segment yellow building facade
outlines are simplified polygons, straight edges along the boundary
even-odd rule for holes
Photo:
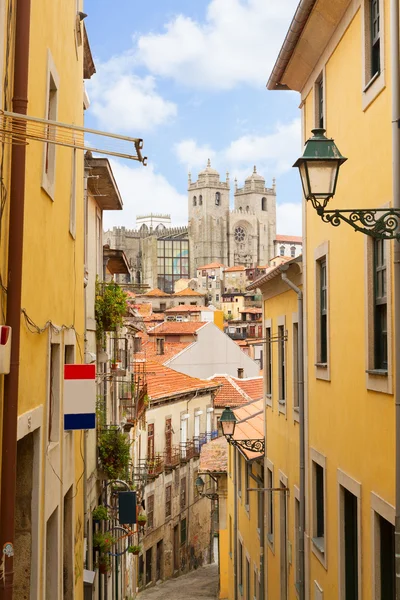
[[[25,200],[23,228],[21,314],[20,333],[13,331],[13,344],[20,338],[18,361],[18,406],[15,508],[14,567],[13,585],[14,597],[83,599],[84,589],[84,516],[83,512],[84,470],[83,450],[85,432],[64,432],[63,397],[63,373],[65,363],[84,363],[84,194],[83,153],[70,148],[31,140],[26,147],[26,164],[18,176],[25,179]],[[2,89],[2,109],[13,111],[12,97],[19,94],[13,87],[15,46],[23,53],[19,20],[24,12],[31,37],[22,36],[28,44],[27,112],[29,116],[82,126],[84,98],[83,73],[84,58],[83,25],[77,11],[81,10],[80,3],[44,1],[34,2],[10,1],[0,2],[0,24],[6,33],[3,59],[2,82],[8,69],[8,89]],[[15,200],[10,172],[12,163],[10,145],[2,144],[2,195],[6,208],[2,222],[1,264],[2,290],[2,323],[9,323],[4,291],[9,283],[7,279],[10,255],[18,245],[15,239],[8,240],[10,206]],[[10,577],[6,559],[3,563],[6,578]],[[3,479],[2,503],[7,482]],[[1,425],[6,429],[3,410]]]
[[[307,494],[306,517],[306,598],[343,599],[367,599],[394,598],[395,436],[393,316],[393,243],[357,233],[347,223],[335,228],[322,221],[309,202],[303,202],[303,237],[305,345],[307,390],[305,407],[307,460],[306,465]],[[268,83],[269,89],[290,89],[300,92],[303,140],[310,138],[312,128],[322,127],[348,160],[341,168],[336,194],[327,209],[353,209],[392,206],[392,140],[390,30],[391,22],[390,3],[386,0],[299,2],[295,19],[302,24],[296,33],[291,25],[291,50],[283,60],[285,45]],[[282,593],[271,598],[288,598]]]
[[[227,501],[228,558],[228,596],[229,600],[239,599],[248,600],[255,598],[259,600],[263,599],[264,563],[264,515],[263,494],[258,488],[263,488],[263,454],[259,452],[251,452],[240,447],[230,444],[228,452]],[[246,404],[234,410],[237,422],[234,439],[264,439],[263,400]]]
[[[265,341],[265,361],[264,361],[266,444],[264,481],[265,485],[265,541],[267,549],[266,564],[266,598],[298,598],[299,570],[299,555],[298,532],[300,512],[299,451],[299,389],[298,353],[299,331],[298,294],[282,279],[282,272],[300,291],[302,287],[302,266],[301,256],[286,263],[283,272],[278,265],[256,281],[263,295],[263,306]]]

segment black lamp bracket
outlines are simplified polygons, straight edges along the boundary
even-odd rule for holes
[[[336,210],[326,210],[320,206],[316,208],[317,212],[324,222],[329,223],[335,227],[339,226],[342,222],[346,222],[355,230],[378,239],[395,239],[400,242],[400,209],[384,208],[360,209]]]

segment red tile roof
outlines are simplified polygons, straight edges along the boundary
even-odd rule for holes
[[[214,375],[211,379],[218,382],[222,386],[218,392],[214,400],[214,405],[217,407],[222,407],[229,406],[234,407],[242,405],[252,401],[253,400],[257,400],[263,397],[263,378],[261,377],[241,379],[226,375]]]
[[[279,242],[283,242],[290,243],[288,242],[298,243],[302,243],[302,237],[300,236],[295,236],[283,235],[277,234],[275,238],[275,241]]]
[[[156,326],[148,332],[150,336],[173,335],[194,335],[199,329],[208,324],[205,322],[200,322],[186,321],[182,322],[172,321],[168,321]]]
[[[164,292],[158,288],[154,288],[156,289],[150,290],[150,291],[145,293],[144,296],[157,297],[170,297],[170,294],[168,294]]]
[[[248,307],[238,311],[241,313],[260,314],[262,314],[262,308],[254,307]]]
[[[200,453],[199,473],[223,473],[227,472],[228,466],[228,444],[225,437],[223,436],[215,439],[202,446]]]
[[[131,308],[134,308],[138,313],[140,315],[143,317],[147,317],[151,315],[152,313],[152,306],[151,302],[144,302],[146,303],[136,304],[131,304]]]
[[[210,311],[212,310],[207,307],[203,306],[185,305],[180,305],[167,309],[165,312],[169,314],[171,313],[190,312],[212,312]]]
[[[262,399],[264,394],[263,385],[263,377],[254,377],[256,378],[235,379],[236,384],[253,400],[257,400]]]
[[[172,295],[175,296],[179,297],[182,296],[189,296],[204,297],[204,294],[200,292],[195,291],[190,288],[186,288],[186,289],[180,291]]]
[[[156,338],[153,337],[142,342],[142,352],[134,354],[134,359],[144,359],[156,361],[161,364],[165,364],[166,363],[177,355],[191,345],[195,341],[183,342],[164,342],[164,354],[157,354],[157,349]]]
[[[218,388],[217,383],[196,378],[190,376],[173,370],[155,361],[149,360],[146,365],[146,370],[147,388],[151,408],[151,401],[169,397],[192,391],[201,390],[209,390],[210,392]]]
[[[198,267],[197,270],[204,270],[216,268],[224,267],[224,265],[220,263],[216,262],[215,262],[202,266]]]
[[[234,266],[225,268],[224,271],[225,272],[246,271],[244,270],[246,270],[244,266],[238,265],[239,266]]]

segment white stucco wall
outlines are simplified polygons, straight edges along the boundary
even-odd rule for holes
[[[183,373],[196,377],[204,379],[210,377],[216,373],[222,373],[237,376],[238,368],[244,368],[244,377],[253,377],[259,375],[259,365],[243,352],[240,347],[216,326],[212,323],[209,323],[197,331],[197,342],[193,344],[185,350],[165,364],[171,368]]]

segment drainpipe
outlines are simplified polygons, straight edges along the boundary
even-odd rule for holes
[[[299,410],[299,420],[300,454],[299,460],[300,470],[300,504],[299,533],[299,596],[300,600],[305,600],[305,545],[304,541],[305,531],[305,429],[304,406],[304,365],[303,342],[304,337],[303,324],[303,293],[287,276],[285,272],[281,272],[281,278],[291,289],[297,293],[298,299],[298,388]],[[287,264],[280,268],[284,271],[288,269]]]
[[[236,447],[232,446],[234,458],[233,475],[234,475],[233,479],[234,499],[234,600],[238,600],[238,589],[237,576],[238,558],[237,560],[238,542],[237,538],[238,536],[238,512],[237,489],[237,452]]]
[[[400,600],[400,242],[395,240],[393,248],[394,252],[394,325],[395,329],[394,342],[395,384],[395,435],[396,439],[395,478],[395,560],[396,582],[396,600]],[[390,21],[391,33],[390,37],[391,41],[392,99],[392,173],[393,199],[393,209],[400,210],[400,175],[399,171],[400,161],[400,87],[399,64],[399,0],[391,0],[391,16]]]
[[[12,144],[9,204],[10,206],[8,265],[7,317],[7,324],[12,327],[13,335],[11,353],[11,365],[10,374],[4,376],[2,452],[1,474],[0,551],[1,551],[0,580],[0,600],[12,600],[14,581],[14,558],[16,485],[17,457],[17,434],[19,379],[20,339],[22,279],[25,185],[26,145]],[[27,115],[28,97],[29,46],[31,0],[17,0],[16,8],[13,112]],[[5,543],[9,544],[11,556],[2,553]]]

